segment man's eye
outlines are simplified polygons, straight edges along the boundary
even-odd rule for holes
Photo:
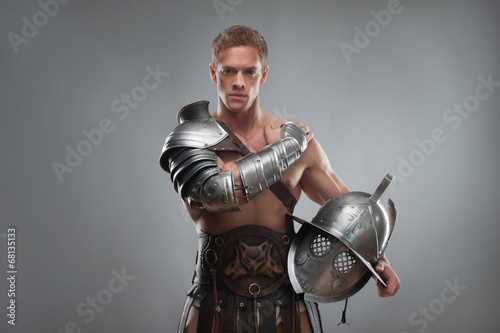
[[[256,74],[256,71],[254,70],[248,70],[247,73],[248,75],[252,75],[252,76]]]
[[[224,68],[223,73],[227,75],[229,74],[232,74],[233,72],[233,70],[229,69],[225,69]]]

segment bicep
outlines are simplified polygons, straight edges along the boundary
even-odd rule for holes
[[[304,154],[306,166],[302,175],[300,182],[302,189],[309,199],[321,205],[323,205],[327,200],[335,198],[340,195],[349,191],[349,189],[332,168],[329,160],[321,146],[316,140],[312,140],[305,154]]]

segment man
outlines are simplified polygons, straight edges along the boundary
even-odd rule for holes
[[[168,137],[160,161],[161,166],[171,174],[175,189],[181,194],[186,210],[192,219],[200,238],[200,243],[193,286],[189,292],[178,332],[270,332],[322,332],[317,305],[306,301],[294,293],[286,274],[286,256],[294,233],[292,220],[289,215],[302,192],[319,205],[350,190],[332,169],[325,153],[306,125],[287,122],[265,111],[259,106],[259,88],[267,79],[269,68],[266,64],[267,48],[265,40],[257,31],[245,26],[233,26],[220,33],[212,43],[212,61],[209,74],[217,86],[218,102],[216,109],[210,116],[207,102],[194,103],[180,110],[178,117],[180,124]],[[381,256],[376,268],[388,287],[377,284],[379,296],[394,296],[399,289],[399,280],[385,256]]]

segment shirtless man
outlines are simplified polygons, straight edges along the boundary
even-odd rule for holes
[[[210,75],[217,87],[218,105],[214,112],[203,120],[203,108],[208,108],[208,102],[195,103],[181,110],[180,123],[187,119],[182,126],[191,126],[195,120],[209,128],[215,122],[221,126],[216,130],[232,142],[222,148],[212,141],[195,151],[203,151],[205,164],[198,168],[187,162],[184,169],[175,152],[185,146],[182,128],[172,133],[167,140],[160,162],[165,170],[172,173],[174,184],[184,201],[185,208],[193,221],[200,238],[200,249],[198,253],[198,266],[179,327],[179,332],[219,332],[221,327],[231,332],[243,331],[256,332],[269,331],[270,319],[278,332],[289,332],[292,326],[301,332],[322,332],[316,305],[302,300],[300,296],[294,294],[286,277],[286,256],[293,233],[293,223],[288,214],[303,192],[313,201],[320,205],[350,190],[332,169],[325,153],[307,126],[287,122],[265,111],[259,106],[259,88],[267,79],[269,68],[266,64],[267,46],[263,37],[256,31],[246,26],[233,26],[223,31],[213,42]],[[387,284],[387,288],[377,282],[378,294],[382,297],[395,295],[400,287],[398,278],[384,254],[379,260],[376,269]],[[181,175],[185,168],[196,174],[206,172],[206,176],[200,176],[195,186]],[[273,191],[267,189],[281,186],[281,190],[292,194],[282,199]],[[260,237],[248,235],[249,228]],[[277,305],[288,303],[292,310]],[[276,296],[261,297],[268,291]],[[276,304],[269,308],[262,304]],[[209,163],[216,164],[216,168],[211,168]],[[220,193],[211,189],[224,189]],[[284,255],[278,252],[284,247]]]

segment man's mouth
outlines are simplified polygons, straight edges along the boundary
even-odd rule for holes
[[[234,94],[230,94],[230,97],[234,99],[239,100],[243,99],[247,96],[246,95],[238,93],[232,93]]]

